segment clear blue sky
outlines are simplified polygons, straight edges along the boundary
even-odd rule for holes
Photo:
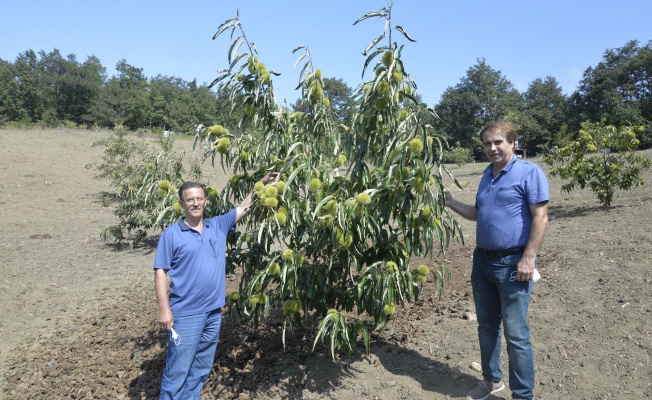
[[[298,56],[291,51],[299,45],[309,45],[315,67],[321,69],[325,77],[341,78],[353,88],[362,82],[363,49],[383,31],[383,20],[371,19],[354,26],[353,22],[366,13],[386,7],[386,0],[333,0],[329,1],[299,0],[187,0],[181,1],[159,0],[0,0],[0,58],[13,62],[20,52],[59,49],[62,55],[75,54],[81,63],[90,55],[98,57],[110,76],[115,74],[115,65],[122,58],[132,65],[143,69],[147,78],[161,74],[209,84],[217,75],[216,71],[227,66],[228,35],[212,40],[217,27],[224,21],[235,16],[237,10],[248,38],[254,42],[267,69],[283,73],[273,81],[278,100],[293,103],[300,95],[295,90],[299,76],[293,68]],[[574,91],[586,68],[597,65],[605,50],[621,47],[630,40],[637,38],[643,45],[652,39],[652,0],[561,0],[539,1],[515,0],[470,0],[462,1],[394,0],[393,24],[402,26],[418,42],[409,43],[396,35],[392,38],[405,46],[403,56],[405,67],[418,85],[418,92],[429,106],[436,104],[447,87],[456,85],[478,58],[484,58],[489,66],[500,71],[523,92],[535,78],[555,77],[567,95]]]

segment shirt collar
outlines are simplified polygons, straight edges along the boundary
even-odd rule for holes
[[[178,224],[181,230],[184,231],[192,230],[192,229],[185,221],[185,217],[184,217],[179,220]],[[202,223],[204,227],[209,227],[209,226],[205,220],[202,220]]]
[[[503,172],[508,172],[518,160],[518,157],[514,154],[512,158],[508,164],[501,170],[501,174]],[[487,173],[492,173],[493,165],[494,164],[490,164],[485,168],[484,172]]]

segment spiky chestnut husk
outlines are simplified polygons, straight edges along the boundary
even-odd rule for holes
[[[278,212],[276,212],[270,219],[274,221],[278,221],[279,225],[285,225],[285,224],[287,221],[287,214]]]
[[[218,141],[217,148],[216,146],[217,150],[220,154],[227,154],[229,148],[230,142],[229,138],[223,137]]]
[[[282,254],[282,258],[287,261],[292,259],[294,254],[293,250],[290,249],[286,249]]]
[[[382,63],[387,67],[389,67],[394,60],[394,53],[391,51],[385,51],[382,56]]]
[[[278,193],[278,189],[274,186],[270,185],[266,185],[265,189],[265,193],[267,197],[276,197]]]
[[[392,273],[393,273],[397,270],[397,266],[398,267],[396,263],[392,261],[390,261],[386,263],[385,267],[385,271],[391,274]]]
[[[384,81],[383,81],[379,83],[377,87],[378,93],[382,94],[383,95],[388,95],[390,91],[390,86],[388,82]]]
[[[309,190],[310,192],[315,193],[319,191],[321,187],[321,181],[317,178],[312,178],[309,185]]]
[[[363,206],[370,204],[371,200],[371,198],[369,194],[365,193],[359,193],[356,198],[359,204]]]
[[[422,152],[424,147],[423,144],[422,140],[418,138],[414,138],[409,142],[408,146],[410,151],[414,154],[420,153]]]
[[[274,263],[268,267],[267,270],[267,274],[270,275],[276,275],[280,272],[280,268],[279,264],[275,263]]]
[[[278,204],[278,200],[274,197],[266,197],[264,201],[265,205],[270,207],[272,208],[276,208]]]

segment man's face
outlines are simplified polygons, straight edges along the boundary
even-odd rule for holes
[[[484,133],[483,138],[483,143],[485,155],[494,166],[502,168],[506,166],[512,158],[514,153],[514,143],[509,143],[503,133],[497,130],[491,130]]]
[[[184,211],[186,218],[199,219],[203,216],[204,209],[207,203],[204,192],[201,188],[189,188],[184,191],[183,199],[178,200],[180,205]]]

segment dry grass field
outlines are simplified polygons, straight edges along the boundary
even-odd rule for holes
[[[155,248],[147,246],[133,250],[118,250],[99,239],[99,230],[115,223],[114,205],[102,202],[102,193],[110,190],[106,182],[98,181],[84,165],[98,161],[102,151],[90,144],[108,133],[77,130],[0,130],[0,218],[3,222],[0,232],[0,399],[156,399],[165,356],[165,337],[154,324],[157,314],[152,267]],[[536,360],[537,399],[622,399],[652,398],[652,188],[647,186],[616,194],[611,208],[602,208],[589,190],[561,194],[561,181],[551,178],[550,224],[538,265],[543,277],[536,285],[529,313]],[[426,296],[403,310],[393,329],[375,334],[370,356],[360,348],[351,357],[343,355],[332,361],[321,348],[311,354],[312,336],[304,332],[292,332],[284,353],[278,332],[281,327],[275,317],[254,333],[245,325],[225,322],[213,370],[201,399],[438,399],[461,398],[481,375],[470,364],[479,360],[475,323],[464,318],[466,312],[473,310],[469,278],[475,230],[472,223],[461,221],[468,243],[452,245],[444,260],[454,275],[442,298]],[[453,189],[455,197],[471,202],[484,165],[451,167],[465,189]],[[218,187],[225,178],[220,170],[211,170],[210,183]],[[179,139],[175,145],[190,154],[192,141]],[[237,287],[237,276],[229,276],[227,292]],[[511,395],[507,389],[491,399],[508,399]],[[652,170],[644,177],[652,183]]]

